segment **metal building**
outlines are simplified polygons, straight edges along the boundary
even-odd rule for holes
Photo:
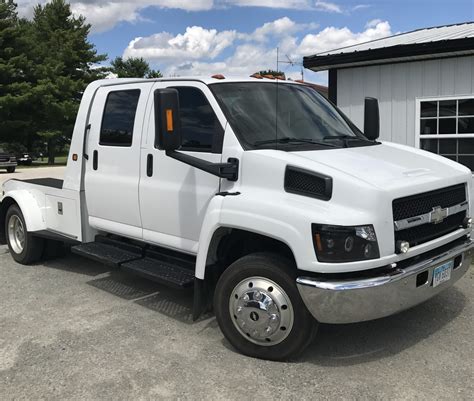
[[[381,139],[423,148],[450,158],[464,164],[474,170],[474,22],[422,29],[310,56],[304,58],[304,66],[314,71],[329,70],[329,97],[338,106],[363,130],[363,106],[365,96],[377,97],[380,103]]]

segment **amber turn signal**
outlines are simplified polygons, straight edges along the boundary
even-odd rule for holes
[[[167,130],[168,132],[172,132],[173,130],[173,113],[172,109],[167,109],[166,112],[166,116]]]

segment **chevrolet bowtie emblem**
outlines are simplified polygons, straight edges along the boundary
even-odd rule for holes
[[[448,208],[443,209],[439,206],[433,208],[430,214],[430,222],[434,224],[437,224],[442,222],[448,215]]]

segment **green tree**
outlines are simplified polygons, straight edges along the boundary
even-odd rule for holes
[[[70,5],[63,0],[52,0],[51,3],[35,7],[33,20],[31,26],[32,38],[36,45],[32,49],[34,59],[36,63],[36,73],[34,85],[32,89],[32,112],[34,116],[34,130],[35,134],[47,140],[48,152],[48,162],[54,164],[55,148],[64,137],[70,137],[81,97],[84,90],[88,83],[103,76],[101,70],[93,68],[94,64],[106,60],[106,55],[98,55],[93,45],[88,40],[91,25],[86,23],[83,16],[76,17],[72,15]]]
[[[35,7],[33,21],[17,18],[16,5],[10,0],[0,0],[0,141],[23,143],[31,151],[34,143],[38,141],[47,143],[50,163],[54,163],[54,150],[70,138],[81,96],[88,83],[104,76],[103,70],[94,68],[97,63],[106,60],[106,55],[99,55],[88,39],[90,27],[82,16],[78,17],[73,16],[69,5],[63,0],[53,0],[49,3]]]
[[[271,70],[265,70],[257,72],[262,76],[267,75],[280,78],[285,79],[285,73],[281,71]]]
[[[122,57],[116,57],[111,63],[110,71],[115,74],[120,78],[161,78],[162,76],[161,71],[151,69],[148,62],[142,58],[136,58],[132,57],[124,60]]]
[[[0,0],[0,142],[9,142],[14,141],[26,143],[31,126],[32,119],[31,114],[31,78],[34,72],[35,64],[30,55],[29,27],[27,22],[18,18],[16,11],[16,4],[11,0]]]

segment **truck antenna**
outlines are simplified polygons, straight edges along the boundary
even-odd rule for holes
[[[292,67],[296,66],[300,66],[301,80],[304,81],[304,70],[303,63],[301,62],[297,62],[292,59],[287,55],[289,54],[285,54],[287,61],[283,60],[278,60],[279,63],[282,63],[287,64]]]

